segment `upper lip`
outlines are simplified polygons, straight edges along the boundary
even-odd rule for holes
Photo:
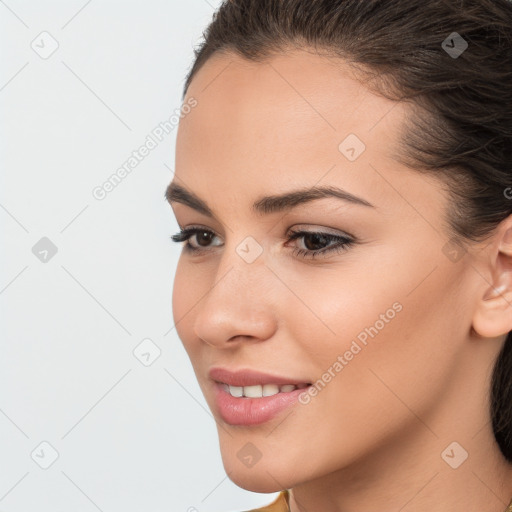
[[[256,385],[275,384],[280,386],[290,384],[310,384],[309,382],[298,379],[278,376],[249,369],[228,370],[228,369],[220,367],[212,367],[209,372],[209,376],[212,380],[234,386],[249,386]]]

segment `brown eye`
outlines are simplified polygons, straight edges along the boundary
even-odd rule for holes
[[[210,232],[205,230],[200,230],[202,231],[197,231],[195,235],[199,246],[207,246],[211,241],[213,235],[214,234]]]
[[[313,259],[319,256],[325,257],[329,255],[345,251],[356,242],[355,238],[347,236],[336,235],[327,233],[308,231],[297,231],[291,233],[290,240],[294,240],[303,239],[302,245],[306,248],[295,247],[293,254],[306,259]]]
[[[172,236],[171,239],[175,242],[186,242],[184,246],[186,250],[192,252],[196,251],[209,250],[208,247],[212,241],[217,235],[208,229],[197,227],[188,227],[190,228],[183,229],[178,233]],[[197,246],[189,241],[195,238],[196,240]]]
[[[304,246],[309,250],[314,251],[319,250],[325,247],[331,241],[330,238],[320,233],[307,233],[303,235],[304,242]]]

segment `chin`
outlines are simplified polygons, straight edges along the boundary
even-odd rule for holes
[[[296,474],[287,467],[286,463],[278,459],[267,460],[263,457],[252,465],[246,465],[239,457],[236,451],[232,451],[232,447],[221,450],[224,469],[226,473],[232,482],[239,487],[252,492],[263,493],[275,493],[292,487],[297,484]],[[277,453],[273,457],[279,457]]]
[[[267,473],[264,468],[250,468],[243,470],[239,468],[229,470],[229,466],[224,466],[229,478],[234,484],[243,489],[253,492],[265,494],[279,492],[287,488],[291,487],[285,479],[285,481],[277,476],[277,479],[273,477],[272,473]]]

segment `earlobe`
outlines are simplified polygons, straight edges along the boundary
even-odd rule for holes
[[[492,338],[506,334],[512,330],[512,229],[511,225],[512,217],[508,217],[503,223],[498,231],[499,235],[495,237],[496,242],[489,245],[491,269],[492,282],[485,287],[484,293],[477,306],[473,320],[473,328],[481,337]]]

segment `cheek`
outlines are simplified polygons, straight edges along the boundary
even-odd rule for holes
[[[460,299],[457,284],[452,273],[440,267],[428,280],[415,289],[407,284],[398,282],[391,286],[379,288],[375,286],[370,301],[363,290],[358,290],[354,295],[338,297],[336,310],[325,321],[336,330],[336,338],[317,340],[323,350],[314,349],[322,381],[331,380],[318,395],[318,404],[336,404],[331,410],[339,419],[332,424],[344,425],[349,430],[362,424],[373,424],[376,430],[396,427],[411,415],[403,404],[407,404],[416,412],[425,414],[438,402],[453,376],[462,347],[462,341],[467,330],[464,321],[455,322],[453,311]],[[329,376],[329,369],[335,374],[335,379]]]
[[[391,266],[385,273],[382,264],[379,269],[369,267],[365,272],[344,272],[339,269],[327,272],[314,280],[304,274],[296,291],[315,311],[308,311],[303,305],[288,309],[283,315],[288,315],[291,337],[301,348],[304,357],[312,362],[319,385],[318,402],[344,403],[342,407],[358,414],[361,407],[371,408],[377,403],[399,403],[399,397],[405,402],[424,407],[431,406],[449,380],[461,350],[461,341],[470,325],[470,318],[454,319],[454,310],[461,301],[459,276],[455,275],[453,268],[441,262],[432,274],[428,275],[435,263],[428,267],[412,257],[400,270]]]
[[[374,275],[367,271],[349,271],[341,267],[330,269],[311,269],[310,276],[306,270],[294,287],[295,294],[301,298],[302,302],[290,295],[285,302],[289,306],[281,311],[283,318],[289,318],[288,325],[291,331],[291,338],[297,343],[316,361],[317,371],[323,371],[333,364],[339,355],[346,354],[349,361],[361,358],[360,354],[376,339],[385,337],[391,325],[403,322],[405,290],[409,285],[394,281],[390,283],[382,278],[382,274]]]

